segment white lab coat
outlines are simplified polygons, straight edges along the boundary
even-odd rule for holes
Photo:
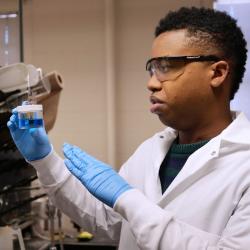
[[[53,200],[63,211],[80,224],[94,227],[98,224],[110,237],[114,237],[119,229],[121,219],[122,225],[119,250],[250,250],[250,124],[242,112],[224,131],[190,156],[182,169],[162,196],[158,172],[161,164],[171,144],[176,137],[176,133],[173,129],[168,128],[144,142],[121,168],[120,173],[134,188],[122,194],[115,203],[114,210],[104,205],[88,193],[79,181],[71,175],[65,166],[62,159],[53,152],[44,159],[32,162],[38,173],[39,178]]]

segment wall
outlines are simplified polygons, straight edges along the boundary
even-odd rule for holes
[[[18,9],[18,0],[0,0],[0,13],[9,12],[17,11]]]
[[[62,143],[66,141],[77,145],[104,161],[108,161],[107,152],[108,148],[107,127],[107,89],[105,65],[105,1],[95,0],[24,0],[24,52],[25,62],[43,68],[45,72],[56,70],[62,74],[65,82],[65,88],[61,96],[57,120],[54,128],[50,133],[51,140],[56,150],[60,153]],[[149,93],[146,89],[146,83],[149,77],[145,71],[145,63],[150,55],[150,50],[153,37],[154,28],[161,17],[165,15],[167,11],[175,9],[181,6],[199,6],[212,7],[212,1],[187,0],[173,1],[159,0],[155,1],[147,0],[115,0],[115,45],[114,49],[115,55],[115,106],[116,132],[115,136],[116,160],[115,168],[119,167],[123,163],[142,141],[163,128],[157,117],[149,113],[149,103],[148,99]]]

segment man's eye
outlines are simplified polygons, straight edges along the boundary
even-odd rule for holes
[[[169,71],[171,67],[169,64],[170,63],[164,63],[166,62],[158,64],[158,68],[160,71],[165,73]]]
[[[169,71],[170,67],[169,69],[169,66],[164,65],[160,65],[159,68],[159,70],[165,73]]]
[[[162,72],[166,73],[167,72],[171,69],[172,66],[169,61],[165,60],[160,60],[159,62],[158,60],[158,65],[157,65],[159,70]]]

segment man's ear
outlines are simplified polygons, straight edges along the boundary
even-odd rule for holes
[[[229,66],[228,62],[221,60],[211,65],[211,86],[215,88],[221,86],[227,77],[229,73]]]

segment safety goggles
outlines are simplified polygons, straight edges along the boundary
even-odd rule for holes
[[[168,57],[168,56],[152,58],[147,61],[146,65],[146,69],[149,73],[151,78],[154,74],[155,75],[157,79],[161,82],[172,80],[174,80],[184,73],[185,67],[184,67],[187,63],[196,62],[200,62],[211,61],[216,62],[220,60],[222,60],[218,57],[213,55],[199,55],[197,56],[174,56]]]

